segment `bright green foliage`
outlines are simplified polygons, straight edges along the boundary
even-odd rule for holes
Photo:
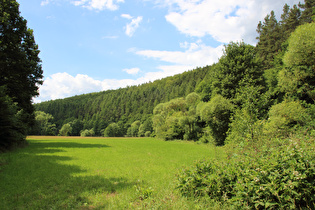
[[[226,132],[228,131],[230,120],[231,114],[234,107],[233,106],[229,100],[225,98],[220,95],[215,95],[209,102],[205,103],[200,103],[197,108],[197,113],[199,113],[201,120],[205,121],[211,130],[211,136],[213,136],[216,145],[223,145],[226,137]]]
[[[284,102],[272,106],[269,112],[269,118],[264,127],[265,133],[269,136],[286,136],[288,135],[296,129],[307,124],[311,120],[307,109],[303,107],[299,101],[282,101]]]
[[[263,122],[257,119],[257,116],[252,114],[247,108],[243,108],[240,110],[236,110],[229,126],[229,131],[227,135],[226,142],[227,143],[241,143],[247,141],[255,142],[259,140],[263,135],[262,132]]]
[[[72,127],[70,123],[67,123],[66,125],[65,123],[59,131],[59,134],[62,136],[69,136],[72,130]]]
[[[199,128],[197,120],[196,109],[200,97],[195,93],[191,93],[185,98],[180,98],[174,99],[168,102],[157,105],[154,110],[153,120],[153,128],[157,137],[162,138],[166,140],[178,139],[193,140],[197,140]]]
[[[94,129],[84,129],[86,130],[82,130],[80,133],[80,136],[83,137],[88,137],[89,136],[90,137],[95,135]]]
[[[238,92],[243,87],[250,85],[254,86],[262,84],[262,76],[263,72],[260,67],[260,64],[256,58],[255,50],[253,46],[246,44],[242,42],[238,43],[234,43],[232,42],[225,47],[224,55],[220,59],[218,64],[215,69],[212,81],[212,96],[219,94],[228,99],[233,99]]]
[[[104,136],[107,137],[116,137],[121,136],[120,128],[118,124],[116,123],[112,123],[110,124],[106,127],[106,128],[104,132]]]
[[[284,92],[290,97],[294,97],[303,100],[307,101],[309,103],[315,103],[315,53],[314,55],[315,47],[315,23],[309,23],[311,24],[306,24],[299,27],[297,29],[290,37],[288,41],[288,50],[285,54],[283,60],[285,65],[283,69],[279,74],[279,85],[280,89]]]
[[[246,141],[251,141],[255,142],[261,137],[262,129],[262,119],[266,119],[265,118],[267,114],[266,111],[269,104],[269,99],[267,95],[263,93],[264,88],[258,86],[254,87],[252,86],[248,86],[243,88],[237,96],[238,99],[241,103],[241,108],[234,110],[234,113],[231,119],[231,123],[229,126],[229,130],[227,138],[227,141],[231,143],[231,142],[238,143]]]
[[[282,64],[270,69],[265,70],[264,72],[264,76],[266,87],[265,87],[268,91],[269,95],[274,97],[275,98],[279,97],[278,98],[280,99],[281,97],[278,85],[278,77],[279,71],[281,71],[283,67]],[[281,64],[282,62],[282,56],[281,58]]]
[[[153,119],[149,118],[147,119],[141,124],[139,128],[138,135],[140,137],[149,137],[151,134],[153,130],[152,125],[152,120]]]
[[[33,127],[31,132],[29,133],[32,135],[55,135],[56,133],[56,125],[50,122],[53,120],[53,116],[44,112],[40,111],[35,111],[35,124]]]
[[[154,116],[153,117],[153,128],[157,137],[162,138],[166,140],[178,139],[182,139],[184,134],[184,131],[179,123],[179,119],[187,113],[187,106],[186,101],[182,98],[177,98],[179,99],[174,99],[166,103],[163,103],[156,106],[153,112]]]
[[[141,123],[138,119],[138,121],[133,122],[129,128],[128,128],[127,132],[127,136],[132,137],[137,137],[139,132],[139,128],[140,128]]]
[[[242,89],[248,86],[259,86],[264,84],[263,72],[261,68],[261,65],[257,58],[255,49],[253,46],[246,44],[243,42],[234,43],[232,42],[225,46],[224,55],[220,58],[219,62],[210,69],[209,68],[209,73],[199,85],[197,86],[196,91],[198,93],[202,96],[202,101],[209,101],[214,96],[218,94],[223,96],[224,98],[231,99],[233,103],[241,103],[236,97]]]
[[[309,23],[311,24],[306,24],[299,27],[293,32],[288,40],[289,45],[286,53],[283,59],[284,59],[284,64],[289,67],[300,66],[309,66],[313,68],[314,71],[315,67],[315,57],[314,53],[315,47],[315,42],[314,38],[315,34],[315,23]]]
[[[242,148],[228,160],[207,161],[198,162],[195,166],[182,172],[178,176],[177,188],[184,196],[191,197],[205,196],[211,199],[230,205],[237,209],[294,209],[305,208],[313,209],[315,202],[315,160],[314,139],[297,139],[275,142],[271,145],[268,144],[260,148],[259,151],[253,149],[245,150]]]

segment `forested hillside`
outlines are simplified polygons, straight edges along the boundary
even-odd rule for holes
[[[71,97],[65,99],[45,102],[35,105],[36,109],[37,126],[33,129],[32,134],[50,135],[115,136],[147,136],[152,135],[168,140],[174,139],[199,140],[206,142],[212,142],[218,145],[224,145],[226,141],[241,141],[248,138],[253,140],[259,138],[261,133],[287,132],[299,126],[312,126],[314,105],[314,24],[313,22],[315,1],[307,0],[302,4],[294,5],[291,9],[286,3],[279,21],[272,10],[257,27],[258,39],[257,46],[252,46],[243,42],[230,43],[225,45],[224,54],[216,64],[142,85]],[[286,109],[286,113],[280,113]]]
[[[36,110],[46,112],[54,117],[49,121],[57,126],[55,130],[54,125],[44,132],[51,135],[56,133],[64,124],[69,123],[73,124],[72,130],[68,135],[80,135],[80,130],[90,129],[94,129],[94,135],[103,136],[104,129],[111,123],[118,123],[119,129],[118,136],[124,136],[127,132],[128,127],[135,121],[139,120],[142,123],[151,118],[154,107],[160,103],[168,101],[175,98],[185,96],[194,91],[196,86],[200,83],[212,67],[208,67],[200,68],[177,75],[141,85],[95,93],[81,95],[68,98],[40,103],[35,105]],[[152,126],[147,130],[152,131]]]

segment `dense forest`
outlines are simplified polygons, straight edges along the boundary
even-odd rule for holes
[[[36,104],[36,113],[37,125],[30,134],[45,135],[136,136],[155,136],[168,140],[174,139],[197,140],[223,145],[226,140],[235,140],[249,136],[254,139],[255,135],[268,127],[270,133],[280,128],[289,130],[312,122],[314,105],[314,25],[313,21],[314,13],[314,1],[305,1],[305,4],[294,5],[291,9],[286,3],[279,21],[272,10],[257,27],[258,39],[257,46],[252,46],[243,42],[230,43],[225,45],[224,54],[216,64],[197,69],[149,83],[120,89],[88,94]],[[290,106],[289,112],[299,112],[300,119],[295,118],[297,113],[286,114],[280,112]]]
[[[150,121],[154,107],[160,103],[169,101],[171,99],[185,96],[195,90],[197,84],[201,82],[211,67],[200,68],[170,77],[153,82],[131,87],[123,88],[116,90],[110,90],[102,92],[81,95],[68,98],[45,102],[35,105],[36,109],[42,112],[37,112],[37,117],[43,120],[47,119],[48,126],[42,128],[41,131],[37,128],[37,134],[52,135],[58,134],[57,131],[61,129],[63,125],[70,123],[72,130],[66,135],[80,135],[80,131],[93,129],[94,135],[99,136],[103,136],[106,128],[112,123],[119,125],[119,130],[115,135],[122,136],[126,135],[128,129],[134,121],[139,121],[142,123],[152,124]],[[149,126],[146,131],[152,131],[152,126]]]

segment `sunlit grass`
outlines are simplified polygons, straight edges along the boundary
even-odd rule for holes
[[[215,148],[210,146],[191,142],[175,141],[167,142],[151,138],[102,138],[58,137],[28,137],[29,146],[10,153],[0,154],[0,209],[105,209],[138,208],[187,209],[198,204],[187,200],[178,195],[174,187],[175,174],[185,166],[193,164],[196,160],[220,157],[221,148]]]

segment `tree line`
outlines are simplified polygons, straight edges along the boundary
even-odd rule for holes
[[[37,126],[34,127],[32,134],[53,135],[58,135],[60,130],[64,125],[69,124],[64,128],[68,127],[72,131],[66,132],[67,135],[80,136],[82,131],[90,130],[95,136],[103,136],[105,131],[108,126],[107,132],[106,136],[143,136],[147,131],[152,132],[152,121],[151,119],[154,107],[160,103],[165,102],[178,97],[182,97],[194,91],[196,87],[203,79],[211,66],[208,67],[200,68],[170,77],[140,85],[95,93],[85,94],[68,98],[44,102],[35,105],[38,118],[45,118],[50,123],[44,128],[40,128],[43,124],[38,121]],[[131,132],[131,127],[136,126],[144,130],[139,133],[135,134],[135,130]],[[108,132],[111,130],[115,130],[115,132]],[[59,133],[62,135],[65,133]]]

